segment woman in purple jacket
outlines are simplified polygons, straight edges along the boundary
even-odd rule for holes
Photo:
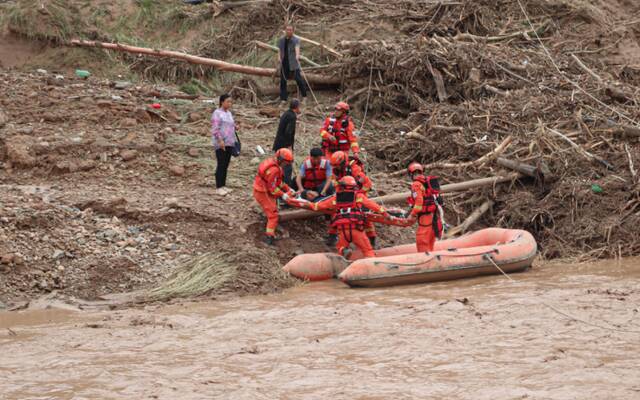
[[[229,94],[222,94],[219,99],[219,108],[213,112],[211,121],[212,125],[211,132],[213,145],[215,150],[217,163],[215,175],[216,179],[216,194],[221,195],[225,195],[232,191],[226,187],[226,182],[227,172],[234,147],[237,141],[236,132],[236,127],[233,116],[230,111],[232,104],[232,99]]]

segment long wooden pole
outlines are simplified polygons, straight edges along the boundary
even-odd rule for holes
[[[160,50],[140,47],[117,43],[112,43],[92,41],[74,39],[70,41],[70,45],[84,47],[94,47],[137,54],[141,54],[156,57],[178,59],[190,63],[210,66],[218,70],[234,72],[245,74],[270,77],[278,75],[276,68],[269,68],[255,67],[230,63],[220,60],[197,56],[175,51],[167,50]],[[305,74],[310,83],[338,86],[341,82],[340,78],[309,73]]]
[[[478,179],[457,183],[441,185],[441,192],[455,192],[462,191],[478,187],[495,185],[500,183],[509,182],[525,176],[519,173],[512,173],[510,174]],[[306,210],[297,210],[280,213],[279,218],[280,221],[286,221],[311,218],[316,216],[323,215],[322,213]],[[380,204],[395,204],[404,202],[410,194],[410,191],[373,198],[372,200]]]
[[[340,58],[344,56],[338,51],[334,49],[316,41],[306,38],[296,34],[297,37],[302,41],[321,48],[322,50],[326,51],[336,57]]]
[[[459,225],[453,228],[447,232],[446,237],[448,238],[463,233],[485,213],[494,205],[494,200],[486,200],[482,205],[475,210]]]

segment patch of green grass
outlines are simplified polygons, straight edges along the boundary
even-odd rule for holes
[[[151,0],[137,0],[136,2],[139,8],[137,18],[137,23],[142,23],[155,20],[157,8],[157,4],[163,2],[158,2]]]
[[[9,6],[2,23],[13,32],[34,39],[61,42],[65,42],[72,38],[77,37],[85,30],[87,26],[80,16],[79,10],[66,0],[52,0],[48,1],[24,0]]]

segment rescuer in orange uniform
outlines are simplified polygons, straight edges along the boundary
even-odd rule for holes
[[[364,230],[367,222],[366,214],[367,210],[381,214],[388,218],[392,218],[382,206],[367,198],[365,193],[361,191],[355,179],[350,176],[346,176],[339,180],[336,190],[336,193],[332,201],[323,201],[319,203],[308,203],[307,207],[315,211],[319,211],[334,210],[331,225],[338,233],[337,252],[346,258],[351,254],[350,243],[354,243],[363,253],[365,257],[371,257],[375,256],[373,248]]]
[[[326,157],[328,160],[335,151],[344,151],[348,156],[350,149],[356,158],[359,156],[360,149],[354,131],[354,124],[348,114],[350,108],[348,104],[344,102],[338,102],[335,107],[334,113],[325,119],[323,126],[320,131],[322,142],[322,147]]]
[[[354,177],[361,190],[367,193],[372,189],[372,182],[369,177],[365,174],[362,162],[358,159],[350,159],[348,156],[348,152],[338,151],[332,154],[330,161],[335,183],[345,176],[350,176]]]
[[[346,176],[352,176],[356,181],[360,190],[367,194],[372,188],[372,182],[366,175],[359,159],[349,159],[348,152],[338,151],[332,154],[330,161],[332,169],[334,183]],[[371,247],[375,247],[377,234],[375,229],[375,225],[371,222],[365,223],[365,232],[371,243]],[[329,228],[327,240],[327,245],[333,245],[337,239],[337,233],[333,227]]]
[[[413,162],[408,167],[408,172],[409,176],[412,180],[411,189],[411,196],[407,199],[408,204],[412,207],[408,218],[417,219],[418,223],[418,227],[416,231],[416,243],[418,252],[429,252],[433,250],[436,239],[441,238],[443,230],[443,222],[441,216],[443,201],[440,195],[440,189],[438,178],[434,176],[425,176],[423,166],[417,162]]]
[[[295,195],[295,194],[283,180],[283,166],[290,165],[293,161],[293,153],[288,148],[282,148],[276,151],[275,156],[265,160],[259,165],[257,174],[254,180],[253,189],[253,196],[265,212],[267,218],[267,222],[264,242],[269,245],[273,245],[275,237],[275,233],[278,222],[278,211],[276,199],[280,198],[288,203]]]

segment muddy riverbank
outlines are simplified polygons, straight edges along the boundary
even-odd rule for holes
[[[7,378],[0,381],[0,392],[8,399],[72,398],[241,399],[408,399],[433,397],[455,399],[576,399],[632,399],[640,397],[640,321],[637,317],[640,300],[640,258],[586,264],[538,266],[528,273],[513,275],[514,283],[501,276],[435,284],[374,290],[354,290],[335,282],[302,286],[276,295],[239,298],[226,301],[177,304],[104,312],[78,312],[47,310],[0,313],[0,373]]]

